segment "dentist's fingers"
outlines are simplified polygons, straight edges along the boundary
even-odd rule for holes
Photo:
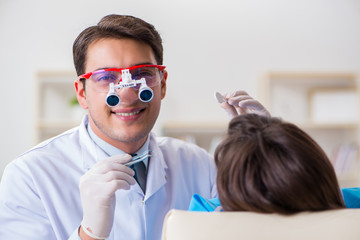
[[[230,117],[234,117],[238,115],[252,113],[261,115],[266,116],[270,116],[270,114],[264,107],[261,103],[249,96],[247,92],[239,90],[231,93],[226,93],[225,96],[226,102],[223,102],[220,104],[223,109],[227,112]]]

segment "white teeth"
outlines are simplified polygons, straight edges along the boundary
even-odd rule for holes
[[[125,113],[115,113],[116,115],[123,116],[130,116],[138,114],[140,111],[135,111],[137,112]]]

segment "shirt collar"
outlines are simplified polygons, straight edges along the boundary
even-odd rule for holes
[[[125,154],[125,152],[121,150],[106,142],[100,138],[95,134],[91,128],[90,124],[87,125],[87,130],[91,139],[95,142],[95,144],[99,146],[107,155],[112,156],[118,155]],[[144,152],[149,150],[149,143],[150,139],[148,135],[146,142],[144,144],[136,153],[138,155],[142,154]],[[148,165],[148,159],[146,159],[142,162],[144,162],[146,169]]]

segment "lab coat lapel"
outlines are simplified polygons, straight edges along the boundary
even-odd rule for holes
[[[90,169],[95,163],[107,157],[109,156],[104,152],[104,151],[99,148],[91,138],[86,128],[86,127],[88,123],[88,118],[87,114],[86,114],[79,129],[80,134],[81,154],[82,154],[83,166],[86,171]]]
[[[150,134],[150,145],[149,145],[151,152],[151,156],[148,168],[147,181],[145,200],[149,198],[154,194],[162,187],[166,184],[166,172],[167,166],[162,153],[159,147],[153,134]]]

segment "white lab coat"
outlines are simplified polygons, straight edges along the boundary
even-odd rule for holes
[[[98,161],[108,156],[91,140],[86,129],[87,117],[85,117],[81,125],[58,136],[42,143],[20,156],[9,164],[5,169],[0,186],[0,239],[32,240],[71,239],[79,239],[77,232],[82,219],[82,210],[79,190],[78,186],[80,177]],[[156,138],[151,133],[149,147],[152,153],[148,171],[146,192],[145,196],[137,183],[131,186],[131,190],[117,190],[116,195],[116,204],[113,228],[108,239],[137,239],[160,239],[164,216],[171,209],[187,209],[193,194],[197,193],[206,198],[212,198],[217,197],[216,184],[216,171],[212,157],[204,150],[192,144],[187,144],[182,141],[170,138]]]

